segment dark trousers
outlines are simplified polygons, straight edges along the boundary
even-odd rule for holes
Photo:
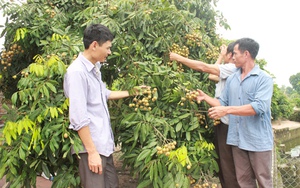
[[[237,178],[239,185],[243,188],[273,188],[272,175],[272,151],[256,152],[249,151],[243,150],[235,146],[232,146],[232,148],[236,170]]]
[[[119,182],[116,169],[114,165],[113,158],[112,154],[108,157],[107,157],[100,155],[102,160],[102,166],[103,170],[101,175],[95,173],[90,170],[88,164],[88,154],[86,153],[82,153],[81,155],[80,153],[79,166],[79,171],[81,183],[82,188],[118,188],[119,186]]]
[[[232,151],[232,147],[231,146],[226,144],[228,129],[228,125],[225,124],[221,122],[221,123],[215,126],[214,129],[215,134],[214,141],[216,152],[218,156],[217,162],[219,167],[219,170],[218,175],[222,188],[237,188],[241,187],[238,184],[236,176],[234,163]]]

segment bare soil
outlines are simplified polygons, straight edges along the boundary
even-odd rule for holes
[[[129,169],[125,168],[124,170],[122,167],[123,163],[122,162],[120,159],[121,153],[120,151],[116,151],[114,154],[114,158],[115,166],[117,170],[118,174],[119,182],[120,187],[125,188],[136,188],[138,184],[137,181],[137,179],[133,177],[132,173],[131,175]]]

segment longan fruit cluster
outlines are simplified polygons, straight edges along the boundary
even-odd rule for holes
[[[218,58],[219,54],[219,49],[215,47],[213,47],[213,50],[212,50],[208,48],[208,52],[207,50],[206,55],[207,59],[217,60],[216,59]]]
[[[217,188],[217,184],[212,182],[210,184],[206,179],[204,180],[198,180],[198,182],[196,182],[196,181],[192,176],[188,176],[189,182],[190,180],[190,185],[193,185],[193,188]]]
[[[193,91],[186,89],[185,90],[185,96],[181,98],[180,105],[183,106],[184,106],[184,102],[187,101],[188,101],[192,104],[194,104],[194,101],[197,100],[198,93],[197,91]],[[199,105],[201,101],[197,101],[197,102]]]
[[[144,13],[149,15],[153,13],[153,10],[151,9],[147,9],[149,10],[145,10]]]
[[[111,5],[110,10],[117,10],[119,8],[116,6],[112,6]]]
[[[189,182],[190,180],[190,185],[194,184],[196,181],[192,176],[188,176]]]
[[[167,143],[162,146],[158,146],[156,147],[157,151],[158,156],[159,155],[164,154],[162,155],[169,156],[170,154],[170,150],[171,152],[174,148],[175,149],[177,143],[176,141],[172,141],[172,142]]]
[[[170,49],[170,51],[180,55],[184,57],[188,57],[189,53],[189,51],[188,47],[185,46],[181,47],[177,44],[174,43],[174,45],[173,43]],[[184,71],[183,66],[181,63],[177,62],[177,71],[182,72]],[[173,63],[172,62],[168,62],[167,65],[171,67],[172,67]]]
[[[48,9],[47,8],[46,13],[50,15],[51,19],[52,18],[56,15],[56,13],[54,9],[52,10]]]
[[[28,77],[29,73],[28,71],[21,71],[21,75],[24,77]],[[16,76],[15,74],[14,76]]]
[[[1,58],[1,64],[3,67],[2,71],[3,70],[4,71],[8,70],[6,69],[11,66],[12,60],[15,54],[16,55],[20,53],[24,53],[24,50],[22,50],[22,47],[16,44],[13,44],[9,49],[9,51],[5,51],[7,50],[2,51]]]
[[[129,104],[129,107],[134,108],[135,111],[138,111],[138,109],[146,111],[150,111],[152,110],[151,106],[151,102],[155,102],[157,99],[157,88],[153,88],[151,91],[151,88],[144,89],[142,95],[137,95],[139,96],[134,97],[132,103]]]
[[[198,119],[198,120],[201,125],[205,125],[205,121],[206,121],[205,115],[204,115],[200,113],[196,113],[195,115]]]
[[[214,119],[213,121],[213,125],[216,126],[220,124],[220,119]]]
[[[185,39],[187,40],[187,44],[190,45],[197,45],[199,47],[201,46],[202,36],[196,33],[191,33],[193,34],[186,34]]]
[[[205,182],[207,183],[201,183],[203,184],[197,183],[196,186],[195,184],[193,188],[217,188],[217,184],[215,183],[211,183]]]

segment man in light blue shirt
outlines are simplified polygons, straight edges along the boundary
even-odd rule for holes
[[[227,139],[227,144],[232,145],[233,154],[237,178],[240,187],[254,188],[258,185],[259,187],[272,188],[273,186],[271,173],[272,163],[273,135],[271,121],[271,100],[273,92],[273,82],[272,77],[259,68],[260,67],[254,63],[259,49],[259,44],[251,38],[243,38],[236,41],[234,47],[234,51],[233,62],[239,70],[227,78],[225,88],[218,100],[206,95],[203,91],[198,90],[199,94],[196,100],[204,100],[213,107],[208,110],[208,115],[215,120],[229,114],[229,127]]]
[[[70,129],[77,131],[84,147],[83,151],[79,151],[79,172],[82,187],[87,188],[108,188],[106,187],[115,188],[119,187],[117,172],[114,166],[112,154],[114,150],[114,137],[111,127],[109,111],[107,104],[107,100],[112,99],[119,99],[130,96],[129,91],[109,91],[101,79],[101,74],[100,70],[101,65],[111,53],[110,49],[112,45],[113,36],[108,28],[100,24],[94,24],[87,27],[84,31],[83,41],[85,49],[68,68],[64,78],[64,92],[70,103],[69,109]]]

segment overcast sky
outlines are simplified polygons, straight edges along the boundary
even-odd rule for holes
[[[289,82],[289,77],[300,72],[300,58],[297,56],[300,55],[300,29],[299,25],[300,13],[299,9],[300,7],[300,0],[288,0],[284,1],[274,0],[219,0],[216,9],[223,13],[223,14],[231,28],[231,30],[220,30],[219,32],[224,38],[233,40],[244,37],[250,37],[257,41],[260,45],[260,50],[257,58],[264,59],[268,62],[266,69],[276,76],[275,82],[280,86],[284,85],[287,86],[291,86]]]
[[[276,76],[275,82],[280,86],[284,85],[286,86],[290,86],[289,77],[300,72],[300,58],[297,56],[300,55],[300,29],[299,25],[300,13],[299,9],[300,7],[300,0],[288,0],[284,1],[274,0],[219,0],[216,9],[223,13],[223,14],[231,28],[231,30],[218,30],[222,37],[232,40],[244,37],[250,37],[257,41],[260,45],[260,49],[257,58],[264,59],[268,62],[266,69]],[[0,26],[5,21],[2,15],[1,8],[0,11]],[[0,38],[0,44],[2,44],[5,38]],[[0,32],[3,30],[0,27]]]

